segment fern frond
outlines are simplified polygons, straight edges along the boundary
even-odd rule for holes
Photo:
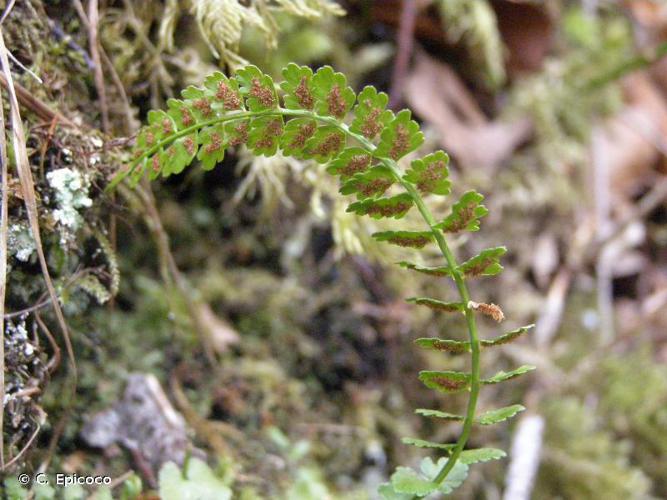
[[[482,385],[501,383],[526,373],[535,367],[523,366],[507,373],[502,371],[487,379],[481,379],[480,351],[482,346],[490,347],[515,340],[530,327],[523,327],[491,340],[480,340],[477,329],[476,312],[498,321],[505,319],[502,310],[495,304],[479,303],[471,300],[466,280],[478,276],[491,276],[503,271],[498,259],[506,252],[504,247],[489,248],[460,266],[445,239],[446,233],[479,231],[480,219],[489,212],[481,203],[483,196],[475,191],[468,192],[452,205],[451,213],[439,224],[425,203],[423,195],[447,196],[450,189],[445,152],[437,152],[412,162],[409,170],[404,171],[397,161],[417,149],[423,141],[423,135],[407,109],[396,114],[386,109],[387,96],[367,86],[358,97],[348,85],[345,76],[326,66],[316,71],[291,64],[283,70],[284,80],[279,87],[285,95],[278,95],[273,80],[253,65],[242,69],[231,79],[219,72],[207,77],[202,87],[188,87],[182,93],[182,100],[169,100],[168,111],[150,111],[146,125],[138,135],[130,167],[112,181],[110,188],[129,176],[135,185],[145,174],[152,178],[177,174],[197,159],[204,169],[214,168],[230,147],[244,146],[255,155],[268,158],[261,175],[269,179],[269,159],[280,158],[278,154],[329,165],[326,170],[341,179],[341,194],[355,197],[345,211],[390,223],[411,213],[418,214],[426,225],[418,230],[384,230],[373,234],[375,240],[412,248],[435,244],[444,258],[443,265],[429,268],[407,263],[402,266],[438,278],[451,279],[456,286],[458,297],[452,301],[418,297],[407,300],[435,311],[463,314],[468,330],[468,340],[464,342],[445,339],[418,339],[417,344],[426,349],[471,355],[470,372],[421,371],[419,377],[426,387],[445,393],[468,392],[468,402],[460,436],[456,443],[446,444],[410,439],[409,444],[446,451],[447,455],[436,462],[423,462],[421,473],[400,467],[380,492],[388,499],[407,493],[423,496],[436,492],[448,493],[462,482],[470,464],[504,457],[504,452],[494,449],[464,450],[475,423],[491,424],[509,418],[519,410],[518,405],[476,417],[477,401]]]

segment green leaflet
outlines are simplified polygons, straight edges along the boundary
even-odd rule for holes
[[[481,345],[484,347],[490,347],[505,344],[511,342],[515,340],[534,327],[536,325],[533,324],[521,327],[506,333],[493,339],[487,340],[480,340]]]
[[[495,384],[511,379],[515,378],[521,375],[531,371],[537,367],[530,365],[524,365],[509,372],[501,371],[497,373],[491,378],[482,380],[482,384]]]
[[[519,404],[515,404],[510,406],[488,411],[484,413],[477,418],[477,422],[482,425],[492,425],[506,420],[525,410],[525,407]]]
[[[284,128],[282,136],[280,139],[280,147],[284,155],[288,156],[292,156],[299,159],[304,159],[308,156],[306,153],[306,144],[310,138],[314,135],[317,129],[317,124],[315,120],[308,118],[296,118],[288,121]]]
[[[447,457],[440,458],[437,463],[434,463],[431,458],[427,457],[421,461],[419,472],[407,467],[398,467],[395,473],[392,475],[390,485],[392,494],[396,494],[411,495],[419,497],[423,497],[435,492],[447,495],[449,494],[461,485],[468,475],[468,466],[461,461],[457,461],[450,473],[442,483],[438,484],[433,481],[440,469],[444,467],[447,462]],[[384,496],[386,500],[398,497]]]
[[[347,195],[356,194],[357,199],[373,198],[382,195],[394,184],[395,180],[391,171],[386,166],[377,166],[368,170],[356,174],[343,183],[340,189],[340,194]]]
[[[440,392],[449,393],[457,393],[468,389],[470,385],[471,375],[467,373],[452,371],[421,371],[419,374],[419,378],[426,387],[434,389]]]
[[[451,214],[435,227],[446,233],[456,233],[464,230],[466,231],[475,232],[479,230],[479,219],[488,214],[488,210],[484,206],[480,204],[484,197],[475,191],[469,191],[462,195],[458,202],[453,205]]]
[[[421,193],[428,193],[440,195],[446,195],[450,193],[450,189],[451,183],[448,178],[449,173],[448,168],[449,158],[447,154],[442,151],[438,151],[424,157],[424,158],[412,161],[411,167],[404,176],[404,179],[414,184]]]
[[[249,138],[250,120],[233,120],[235,121],[230,121],[224,124],[224,128],[226,140],[225,145],[234,147],[248,143]]]
[[[415,344],[424,349],[447,352],[451,354],[462,354],[470,351],[470,342],[454,341],[455,340],[432,338],[419,338],[415,340]]]
[[[372,199],[368,199],[352,203],[347,209],[347,212],[355,213],[358,215],[368,215],[376,220],[385,217],[391,217],[397,219],[404,217],[413,205],[413,201],[409,194],[404,193],[388,198]]]
[[[419,497],[423,497],[432,493],[438,488],[438,484],[427,478],[410,468],[404,467],[398,467],[391,478],[391,486],[395,492],[404,494],[413,495]]]
[[[331,174],[340,176],[342,181],[354,175],[367,170],[371,166],[372,157],[368,152],[360,148],[351,147],[344,150],[331,162],[327,168],[327,172]]]
[[[431,309],[444,312],[460,312],[464,310],[464,306],[462,303],[454,302],[445,302],[435,299],[420,297],[413,297],[406,299],[406,301],[412,303],[419,305],[423,305]]]
[[[414,495],[405,493],[399,493],[395,491],[391,483],[387,482],[380,485],[378,492],[383,500],[412,500],[414,497]]]
[[[244,103],[239,89],[239,85],[236,79],[226,77],[224,74],[218,71],[208,76],[204,82],[204,87],[208,90],[207,94],[210,96],[211,106],[215,111],[235,111],[244,109]]]
[[[282,117],[262,117],[254,119],[250,123],[250,130],[247,143],[248,147],[257,155],[273,156],[277,153],[279,141],[283,131],[283,121]]]
[[[355,93],[347,84],[346,76],[341,73],[335,72],[330,66],[324,66],[317,71],[312,78],[312,89],[315,99],[315,111],[319,114],[325,116],[332,116],[339,119],[344,118],[353,105],[356,99]]]
[[[420,347],[429,350],[433,350],[445,352],[452,354],[460,354],[470,351],[470,342],[466,341],[457,341],[448,339],[430,338],[419,338],[414,341]],[[481,347],[485,348],[508,343],[515,340],[535,325],[528,325],[514,330],[490,340],[480,340]]]
[[[510,406],[488,411],[480,415],[475,421],[478,425],[492,425],[506,420],[514,416],[518,413],[525,410],[525,407],[519,404],[515,404]],[[453,421],[463,421],[464,417],[463,416],[437,410],[427,409],[418,409],[414,412],[425,417],[431,417]]]
[[[143,143],[147,146],[152,147],[165,138],[173,134],[176,129],[177,125],[173,118],[167,113],[167,112],[160,110],[151,110],[148,114],[148,121],[149,125],[142,130],[138,137],[137,147]]]
[[[181,100],[170,98],[167,102],[168,109],[167,114],[173,121],[177,129],[183,129],[196,123],[196,119],[193,112],[186,102]]]
[[[345,146],[345,135],[338,128],[331,126],[325,126],[317,129],[312,137],[307,140],[305,147],[305,158],[311,158],[320,163],[324,163],[341,152]]]
[[[309,67],[299,66],[291,62],[287,67],[283,69],[282,74],[285,80],[280,84],[281,88],[285,93],[284,102],[287,109],[299,109],[312,110],[315,103],[315,99],[313,94],[312,83],[313,72]]]
[[[374,154],[375,157],[382,158],[389,158],[397,160],[419,147],[423,142],[424,138],[422,133],[419,129],[419,125],[413,120],[411,120],[411,114],[409,110],[402,110],[396,116],[382,131],[380,142]]]
[[[378,93],[374,87],[367,85],[357,97],[358,104],[354,109],[354,118],[350,126],[351,131],[362,135],[370,140],[374,139],[394,117],[393,113],[386,109],[388,102],[388,96],[383,92]]]
[[[425,274],[433,276],[441,277],[448,276],[452,276],[452,270],[447,266],[442,266],[428,267],[419,265],[404,261],[398,263],[401,267],[419,272]]]
[[[199,135],[199,141],[201,145],[197,158],[201,163],[203,170],[212,170],[225,156],[225,127],[221,125],[212,125],[203,129]]]
[[[499,258],[507,252],[507,249],[503,246],[483,250],[481,253],[465,262],[458,267],[459,271],[463,273],[467,277],[488,276],[492,276],[500,273],[503,269],[502,265],[499,262]]]
[[[506,453],[501,450],[493,448],[481,448],[462,451],[459,460],[466,465],[500,459],[506,457]]]
[[[405,444],[421,448],[425,448],[440,449],[445,450],[449,452],[455,447],[455,444],[447,443],[438,443],[419,439],[415,438],[404,437],[401,441]]]
[[[461,485],[468,475],[468,466],[460,461],[457,461],[447,478],[440,484],[438,491],[446,495],[450,493]],[[420,465],[422,473],[429,477],[435,477],[440,470],[444,467],[447,461],[447,457],[441,457],[436,464],[432,459],[428,457],[423,459]]]
[[[264,74],[255,66],[248,66],[237,71],[236,77],[239,83],[239,88],[240,92],[246,99],[247,108],[252,111],[260,111],[277,108],[278,104],[278,100],[273,81],[269,75]]]
[[[386,231],[372,234],[372,237],[378,241],[387,242],[403,247],[422,248],[433,240],[433,236],[432,232],[426,231],[421,232],[409,231]]]
[[[192,132],[194,133],[178,139],[169,146],[167,148],[161,156],[160,161],[162,172],[164,176],[181,173],[193,160],[198,151],[198,143],[197,132]]]
[[[445,420],[461,421],[465,418],[461,415],[458,415],[440,411],[439,410],[425,409],[416,409],[414,413],[427,417],[432,417],[439,418]]]

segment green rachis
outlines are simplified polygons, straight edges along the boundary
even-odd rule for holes
[[[310,68],[290,64],[284,69],[280,97],[271,78],[252,65],[241,70],[232,78],[217,72],[207,77],[202,87],[188,87],[182,93],[183,100],[169,99],[167,111],[150,111],[147,124],[138,135],[130,166],[112,181],[111,188],[128,176],[135,184],[146,174],[152,179],[179,173],[197,158],[204,169],[211,169],[222,160],[227,148],[244,144],[257,155],[275,155],[279,149],[286,155],[328,164],[327,171],[340,178],[342,194],[356,196],[347,209],[350,213],[378,218],[400,218],[415,207],[426,225],[414,231],[386,231],[372,235],[378,240],[406,247],[419,248],[435,243],[445,259],[440,267],[426,267],[402,261],[401,266],[412,271],[453,280],[459,295],[452,303],[428,298],[413,298],[408,301],[439,311],[463,314],[467,324],[468,342],[430,338],[416,339],[417,345],[425,349],[470,354],[470,372],[422,371],[418,377],[427,387],[445,393],[468,392],[469,396],[464,416],[424,409],[416,410],[422,416],[462,421],[462,430],[456,443],[444,444],[410,438],[403,439],[406,444],[435,449],[442,455],[438,460],[424,459],[419,471],[400,466],[379,490],[385,498],[404,498],[423,497],[435,493],[448,494],[464,481],[470,464],[505,457],[505,452],[493,448],[465,449],[473,426],[494,424],[513,416],[524,408],[519,404],[478,414],[477,402],[481,385],[498,383],[525,373],[534,367],[524,366],[510,372],[501,372],[487,379],[481,378],[480,353],[482,349],[511,341],[527,331],[530,325],[489,340],[479,340],[476,316],[483,313],[500,322],[504,317],[498,305],[473,302],[466,282],[471,277],[495,275],[503,269],[498,260],[506,251],[504,247],[488,248],[460,265],[448,246],[445,234],[479,230],[479,219],[488,213],[478,192],[469,191],[453,204],[450,213],[443,219],[438,219],[425,204],[424,195],[447,196],[450,192],[447,154],[439,151],[413,161],[407,169],[399,165],[398,160],[422,145],[423,136],[408,110],[395,113],[386,109],[387,95],[368,85],[357,95],[346,83],[345,76],[325,66],[314,73]],[[394,195],[385,195],[392,186]]]

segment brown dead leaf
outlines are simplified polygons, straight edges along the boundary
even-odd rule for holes
[[[623,211],[634,204],[634,198],[643,187],[653,184],[656,174],[654,167],[660,156],[667,154],[667,114],[667,105],[660,90],[646,73],[635,73],[625,78],[623,84],[624,98],[627,104],[622,110],[613,117],[606,121],[599,146],[604,152],[609,171],[612,203],[617,211]]]
[[[532,122],[526,118],[511,122],[490,121],[485,117],[459,77],[448,65],[434,59],[422,52],[418,52],[413,70],[406,80],[406,98],[411,108],[425,121],[437,127],[440,133],[440,144],[464,167],[495,169],[512,154],[515,149],[528,138],[532,130]]]

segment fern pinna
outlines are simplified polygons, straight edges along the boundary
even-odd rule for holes
[[[326,66],[314,73],[310,68],[290,64],[283,70],[280,97],[272,78],[253,66],[247,66],[231,78],[217,72],[207,77],[202,87],[191,86],[182,91],[182,100],[169,99],[167,111],[155,110],[148,113],[148,123],[137,136],[133,159],[128,168],[112,181],[111,188],[127,176],[136,184],[145,174],[153,179],[179,173],[196,159],[205,170],[211,169],[222,160],[227,148],[244,144],[257,155],[274,155],[279,150],[298,159],[311,159],[328,164],[327,171],[341,179],[341,194],[355,196],[347,211],[363,216],[400,219],[416,207],[426,225],[419,231],[386,231],[372,235],[378,240],[405,247],[420,248],[434,243],[442,253],[445,262],[439,267],[428,267],[401,261],[400,266],[412,271],[453,280],[458,291],[457,300],[449,302],[428,298],[413,298],[408,301],[437,311],[463,314],[467,324],[468,342],[422,337],[415,341],[420,348],[451,353],[470,353],[470,372],[444,371],[422,371],[418,377],[427,387],[443,393],[469,392],[468,404],[464,416],[434,410],[417,409],[422,416],[462,422],[462,430],[457,443],[445,444],[410,438],[403,439],[406,444],[437,450],[442,456],[438,460],[424,459],[419,471],[400,466],[379,490],[385,498],[408,498],[450,493],[464,481],[470,464],[505,457],[505,452],[492,448],[464,449],[474,425],[489,425],[508,419],[524,409],[520,404],[477,414],[477,400],[482,385],[498,383],[518,376],[535,368],[527,365],[507,373],[502,371],[487,379],[481,377],[479,350],[512,341],[533,325],[515,330],[490,340],[479,340],[475,315],[482,314],[501,322],[503,315],[498,305],[472,302],[466,282],[470,278],[495,275],[503,269],[498,260],[507,250],[503,247],[487,249],[460,265],[445,240],[445,234],[479,230],[479,219],[487,214],[482,195],[472,190],[463,194],[445,218],[438,221],[424,202],[424,195],[447,196],[450,192],[447,154],[439,151],[413,161],[405,171],[397,161],[422,145],[423,135],[407,109],[396,113],[386,109],[388,96],[367,85],[358,96],[347,84],[345,76]],[[384,193],[396,185],[401,192],[389,196]]]

